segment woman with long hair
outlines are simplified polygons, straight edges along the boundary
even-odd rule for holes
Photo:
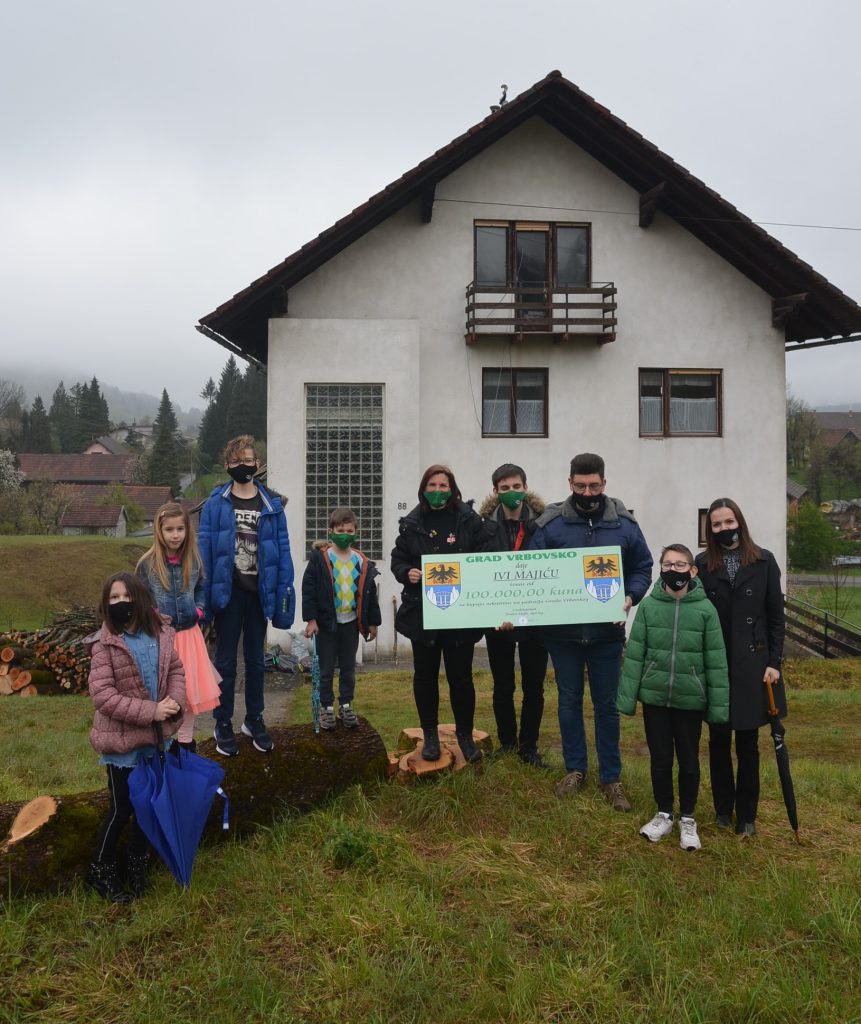
[[[736,833],[744,838],[754,836],[759,794],[758,729],[769,722],[766,680],[771,681],[780,717],[786,715],[786,698],[781,673],[785,620],[780,570],[772,553],[754,543],[741,510],[734,500],[720,497],[709,506],[705,551],[697,555],[696,562],[703,588],[718,612],[727,653],[730,684],[730,722],[726,725],[709,725],[709,762],[714,805],[719,827],[731,827],[734,810]],[[737,767],[734,773],[731,746],[734,731]]]
[[[472,674],[474,647],[483,630],[424,630],[421,603],[421,555],[438,555],[444,558],[452,554],[486,550],[492,545],[493,535],[477,513],[463,500],[453,472],[446,465],[434,464],[424,471],[418,489],[418,504],[400,520],[400,528],[391,557],[392,574],[404,586],[395,623],[397,630],[411,641],[414,661],[414,695],[424,738],[422,758],[436,761],[441,753],[438,732],[440,662],[444,661],[458,743],[468,763],[478,762],[482,756],[473,739],[475,696]]]

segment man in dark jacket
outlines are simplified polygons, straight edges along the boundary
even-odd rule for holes
[[[538,767],[547,767],[537,750],[538,739],[544,704],[544,685],[548,655],[535,630],[527,628],[509,628],[509,622],[502,627],[486,632],[487,653],[493,678],[493,706],[500,745],[503,750],[515,751],[523,762]],[[495,528],[494,550],[525,550],[535,529],[538,517],[544,510],[544,504],[538,496],[527,491],[526,473],[520,466],[509,463],[498,467],[492,475],[493,492],[485,499],[480,510],[482,517]],[[521,670],[522,704],[519,736],[514,702],[515,684],[515,654],[518,650]]]
[[[227,442],[223,461],[232,483],[215,487],[204,505],[200,516],[199,545],[204,568],[205,620],[214,618],[217,638],[214,664],[221,677],[221,705],[214,709],[216,750],[224,756],[236,756],[239,751],[232,724],[238,647],[242,635],[245,660],[245,697],[246,715],[241,728],[259,752],[271,752],[273,743],[264,723],[264,648],[267,618],[276,628],[287,629],[292,625],[295,607],[294,578],[286,519],[281,498],[253,481],[260,466],[251,436],[244,435]]]
[[[632,810],[620,782],[619,715],[616,704],[625,632],[623,623],[591,623],[544,627],[540,634],[554,665],[558,691],[558,712],[567,776],[555,787],[559,797],[575,794],[582,789],[588,768],[583,713],[584,671],[587,667],[593,707],[600,785],[608,801],[618,811]],[[611,545],[621,547],[626,612],[643,598],[650,585],[653,559],[639,526],[620,500],[605,495],[604,459],[597,455],[583,452],[571,461],[569,484],[573,495],[562,503],[548,507],[539,518],[529,549],[574,548]]]

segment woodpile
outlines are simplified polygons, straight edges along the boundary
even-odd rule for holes
[[[90,666],[90,646],[84,641],[99,629],[95,609],[78,608],[57,617],[49,626],[33,631],[15,630],[0,634],[0,695],[34,696],[39,694],[80,693],[86,692]]]
[[[460,770],[467,765],[456,738],[454,724],[438,725],[441,757],[433,761],[427,761],[422,756],[424,741],[422,728],[406,728],[402,730],[398,739],[397,751],[388,753],[389,777],[400,782],[408,782],[417,778],[437,775],[441,773]],[[473,742],[487,755],[492,752],[492,740],[488,733],[478,730],[473,730]]]

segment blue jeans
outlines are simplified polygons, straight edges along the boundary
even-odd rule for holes
[[[216,649],[214,664],[222,678],[220,705],[212,711],[217,724],[231,723],[234,710],[234,698],[239,640],[242,634],[245,671],[245,696],[246,716],[253,719],[262,716],[264,708],[264,651],[266,623],[258,595],[234,586],[227,607],[214,615],[216,631]]]
[[[545,644],[555,670],[558,693],[558,713],[564,761],[568,771],[587,772],[587,755],[583,713],[584,669],[588,669],[590,690],[594,711],[595,734],[600,784],[618,782],[621,773],[619,713],[616,704],[623,645],[622,641],[613,640],[582,643],[574,641],[547,640]]]

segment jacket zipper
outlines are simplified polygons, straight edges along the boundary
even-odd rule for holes
[[[680,605],[680,600],[675,600],[676,605],[674,613],[670,670],[668,686],[667,707],[671,706],[674,678],[676,657],[677,637],[677,633]]]
[[[703,684],[700,679],[695,667],[692,666],[691,670],[695,680],[700,688],[703,699],[706,696],[705,691]]]

